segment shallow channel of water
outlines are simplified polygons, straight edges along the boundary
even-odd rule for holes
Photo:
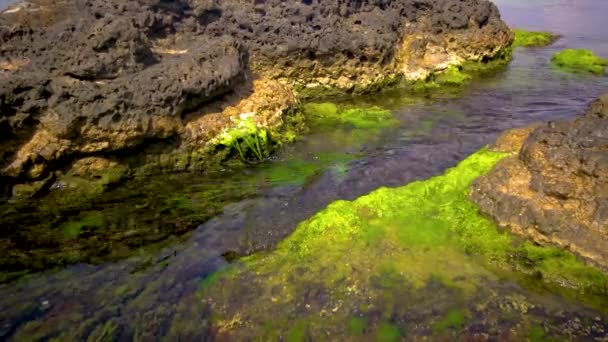
[[[106,199],[86,211],[105,218],[120,217],[116,224],[153,225],[163,238],[137,249],[137,243],[119,248],[110,244],[108,250],[128,250],[126,259],[117,254],[110,262],[83,263],[29,275],[0,286],[0,339],[44,339],[61,336],[61,340],[80,339],[158,339],[169,336],[195,339],[219,333],[208,329],[213,312],[207,312],[199,295],[200,282],[238,256],[271,250],[294,230],[296,225],[338,199],[352,200],[382,186],[395,187],[440,174],[493,140],[499,132],[533,122],[566,118],[580,113],[588,102],[608,89],[608,78],[564,73],[551,67],[549,60],[552,53],[566,47],[591,48],[601,55],[608,56],[608,36],[603,17],[608,11],[608,3],[601,0],[568,1],[564,0],[525,1],[503,0],[497,2],[506,21],[514,27],[549,30],[564,36],[550,48],[517,50],[513,62],[504,71],[477,81],[457,94],[416,97],[393,91],[367,98],[351,99],[350,104],[388,108],[400,123],[398,127],[370,131],[341,127],[314,130],[267,162],[251,169],[214,175],[179,175],[155,180],[149,189],[136,183],[112,190]],[[479,293],[466,301],[450,287],[438,281],[411,288],[405,287],[394,293],[401,300],[391,302],[406,309],[388,314],[371,310],[352,325],[363,333],[348,338],[419,336],[438,334],[482,333],[488,328],[474,312],[495,315],[492,336],[499,339],[518,339],[518,319],[525,314],[532,316],[528,336],[544,336],[543,322],[565,329],[578,319],[582,326],[597,327],[588,336],[602,336],[607,323],[605,314],[542,289],[531,289],[512,279],[503,279],[486,270],[476,269],[475,276],[486,279]],[[302,287],[321,303],[331,297],[314,283]],[[86,213],[67,212],[56,222],[58,230],[71,221],[81,220]],[[305,327],[278,332],[281,337],[309,337],[313,332]],[[282,310],[287,326],[299,326],[297,307]],[[227,305],[242,306],[249,296],[245,285]],[[179,226],[200,222],[205,222],[189,233],[181,232]],[[490,309],[470,310],[475,304],[486,303]],[[254,278],[240,279],[260,283]],[[507,312],[511,317],[497,317]]]

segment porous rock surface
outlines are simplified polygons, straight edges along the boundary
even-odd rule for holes
[[[37,0],[21,3],[0,14],[0,182],[3,192],[9,192],[13,184],[41,181],[57,170],[68,170],[79,158],[107,158],[110,165],[128,154],[150,153],[149,145],[163,141],[162,154],[179,152],[188,155],[179,162],[181,170],[193,164],[188,156],[193,150],[199,150],[231,124],[243,100],[259,125],[281,126],[283,117],[297,105],[294,89],[331,86],[352,92],[370,91],[375,86],[398,78],[421,79],[452,64],[493,58],[511,43],[512,36],[493,4],[485,0],[367,0],[363,1],[203,0]],[[217,99],[228,93],[233,97],[217,105]],[[256,100],[258,89],[266,95]]]
[[[473,186],[471,197],[479,206],[482,212],[490,216],[501,226],[510,228],[514,232],[533,239],[539,243],[550,243],[569,249],[603,268],[608,270],[608,93],[592,103],[584,115],[574,119],[542,124],[532,130],[525,139],[525,134],[506,134],[518,137],[510,142],[518,153],[501,161],[489,174],[478,179]]]

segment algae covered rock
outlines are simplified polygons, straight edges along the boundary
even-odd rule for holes
[[[508,154],[483,150],[474,154],[443,175],[397,188],[382,188],[352,201],[336,201],[304,222],[273,251],[243,258],[241,262],[201,282],[201,297],[213,314],[212,326],[219,339],[238,339],[255,337],[264,340],[274,340],[284,336],[314,339],[328,336],[366,340],[397,340],[402,337],[457,336],[467,326],[491,333],[491,323],[476,321],[479,317],[494,315],[491,308],[502,305],[492,282],[503,283],[505,279],[517,280],[534,288],[543,287],[599,307],[606,304],[604,293],[608,278],[599,271],[578,261],[574,255],[554,247],[542,247],[497,230],[493,223],[479,214],[476,206],[466,199],[470,185],[478,177],[489,171]],[[517,318],[525,315],[526,299],[504,304],[518,307]]]
[[[592,103],[585,114],[575,119],[542,124],[531,131],[522,144],[514,144],[517,155],[500,162],[494,170],[475,183],[472,199],[479,205],[483,213],[491,217],[500,225],[543,244],[554,244],[573,251],[608,270],[608,235],[606,231],[608,223],[608,154],[606,147],[606,133],[608,129],[608,96],[604,95]]]
[[[492,60],[510,45],[512,35],[493,4],[487,0],[451,1],[429,0],[422,4],[414,0],[385,2],[247,1],[240,0],[218,1],[61,0],[52,2],[40,1],[0,14],[0,106],[1,110],[0,175],[8,185],[2,187],[8,194],[12,184],[39,181],[81,156],[114,158],[140,173],[205,169],[230,156],[242,157],[233,143],[231,149],[216,149],[218,137],[230,129],[241,114],[248,114],[262,131],[268,131],[272,144],[281,144],[283,136],[280,128],[286,126],[297,109],[296,93],[332,90],[344,93],[362,93],[374,91],[404,78],[410,80],[426,79],[432,73],[470,61]],[[258,159],[267,153],[254,146],[242,155],[248,159]]]
[[[573,72],[591,73],[601,75],[605,73],[605,69],[608,64],[608,59],[595,55],[592,50],[582,49],[566,49],[553,55],[552,60],[553,64],[562,69]]]

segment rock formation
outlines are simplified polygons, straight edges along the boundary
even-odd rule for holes
[[[512,34],[502,21],[495,6],[487,0],[380,0],[321,2],[317,0],[288,1],[198,0],[85,0],[65,1],[38,0],[17,5],[0,15],[0,182],[4,193],[13,192],[13,184],[35,184],[29,191],[16,191],[26,197],[52,185],[58,172],[82,174],[80,159],[95,158],[97,166],[123,164],[128,170],[145,165],[144,171],[205,169],[210,155],[218,154],[217,137],[235,125],[245,116],[272,133],[280,128],[297,106],[297,93],[313,89],[338,89],[348,92],[366,92],[402,78],[416,80],[466,61],[486,61],[499,55],[511,42]]]
[[[501,226],[510,228],[514,232],[531,238],[541,244],[550,243],[566,248],[608,270],[608,93],[592,103],[584,115],[575,119],[543,124],[528,132],[519,130],[506,136],[516,137],[508,143],[500,144],[503,148],[509,144],[518,153],[500,162],[493,171],[476,181],[471,197],[480,207],[482,212],[490,216]]]

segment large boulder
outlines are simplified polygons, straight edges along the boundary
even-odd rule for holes
[[[179,169],[192,168],[195,151],[197,160],[210,150],[209,145],[242,114],[252,114],[257,125],[279,127],[285,123],[282,118],[297,106],[295,91],[300,89],[333,87],[349,92],[364,92],[400,78],[417,79],[469,60],[486,60],[495,57],[510,44],[512,36],[493,4],[485,0],[442,0],[356,1],[321,2],[317,0],[292,1],[196,0],[165,1],[161,0],[37,0],[19,4],[0,15],[0,181],[4,192],[10,191],[10,184],[27,183],[48,179],[57,169],[67,172],[78,159],[94,157],[117,159],[138,154],[181,155],[162,159]],[[166,144],[152,152],[148,147],[159,142]],[[256,95],[257,89],[281,96]],[[235,113],[235,109],[245,108],[248,112]],[[257,105],[239,105],[243,101]]]
[[[608,93],[592,103],[584,115],[575,119],[548,123],[537,126],[520,144],[521,148],[512,156],[501,161],[492,172],[476,181],[471,197],[480,207],[482,212],[490,216],[500,225],[540,243],[551,243],[568,249],[608,270]],[[510,146],[518,146],[516,142]]]

